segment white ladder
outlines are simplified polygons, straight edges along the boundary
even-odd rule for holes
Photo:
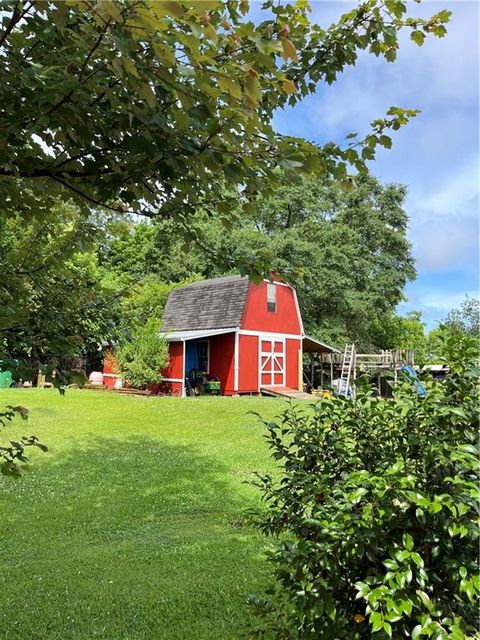
[[[348,397],[350,389],[350,385],[352,378],[352,373],[355,378],[356,360],[356,353],[355,344],[353,343],[350,345],[346,344],[343,357],[341,375],[338,390],[339,395],[346,397]],[[352,397],[354,397],[354,387],[352,384]]]

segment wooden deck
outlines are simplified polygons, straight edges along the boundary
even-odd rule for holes
[[[261,387],[260,392],[264,395],[296,399],[301,400],[307,400],[314,401],[315,397],[312,395],[298,390],[293,388],[287,387]]]

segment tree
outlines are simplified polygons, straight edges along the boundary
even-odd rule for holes
[[[480,300],[466,295],[465,300],[461,303],[460,307],[449,312],[444,320],[444,324],[450,326],[455,330],[461,333],[469,335],[473,337],[479,338],[480,334]]]
[[[272,456],[281,465],[274,477],[260,476],[258,480],[267,509],[259,514],[261,531],[273,537],[269,558],[273,565],[275,581],[265,597],[252,599],[260,618],[256,637],[281,639],[348,638],[354,640],[394,638],[477,638],[480,585],[478,566],[479,516],[478,405],[478,344],[470,337],[451,336],[445,343],[445,354],[451,370],[443,384],[425,380],[426,397],[420,397],[408,379],[398,386],[393,400],[378,399],[367,386],[353,400],[336,397],[321,400],[311,412],[291,406],[277,420],[264,423]]]
[[[5,211],[17,211],[21,200],[18,187],[27,184],[36,194],[61,189],[86,207],[101,205],[119,212],[132,211],[152,217],[172,217],[189,235],[189,218],[201,206],[227,220],[240,188],[245,205],[249,207],[257,192],[273,189],[279,165],[291,173],[302,170],[331,175],[348,182],[347,164],[362,172],[375,154],[376,145],[391,146],[387,131],[404,125],[417,112],[391,107],[386,118],[373,121],[371,131],[363,137],[354,136],[343,149],[333,143],[320,146],[275,133],[270,122],[276,109],[295,104],[316,89],[319,82],[332,83],[344,68],[355,64],[360,51],[366,50],[391,62],[396,56],[399,31],[406,27],[413,41],[421,45],[426,35],[444,36],[450,13],[444,10],[427,20],[409,17],[404,0],[366,0],[344,15],[339,22],[325,30],[309,21],[307,1],[283,4],[268,0],[263,5],[264,19],[255,24],[248,18],[249,0],[185,2],[116,0],[38,3],[31,1],[2,0],[0,43],[2,70],[0,129],[0,185]]]
[[[304,177],[292,180],[283,174],[277,194],[258,198],[256,213],[250,217],[242,216],[238,209],[232,212],[234,224],[227,235],[222,223],[204,212],[198,212],[191,224],[191,236],[199,239],[185,247],[185,241],[177,234],[175,221],[156,221],[152,226],[139,225],[131,236],[114,242],[105,256],[105,265],[110,265],[119,272],[123,269],[134,277],[139,273],[153,273],[161,280],[174,283],[197,277],[215,277],[237,270],[239,265],[252,265],[251,259],[255,256],[258,278],[269,266],[296,286],[307,331],[326,341],[340,344],[353,339],[368,348],[386,338],[379,328],[389,320],[396,306],[402,299],[405,283],[415,275],[409,242],[406,237],[407,215],[404,209],[405,188],[397,185],[382,185],[373,177],[358,177],[355,191],[347,192],[335,184]],[[130,258],[134,252],[137,260]]]
[[[417,363],[425,363],[427,356],[427,336],[425,332],[425,324],[422,320],[422,315],[420,311],[413,310],[408,312],[403,316],[393,314],[389,317],[382,318],[382,321],[377,323],[375,342],[379,348],[384,349],[415,350],[415,359]]]
[[[178,283],[171,284],[163,283],[156,275],[148,275],[137,283],[129,290],[128,294],[123,296],[122,300],[121,315],[121,321],[122,325],[127,331],[143,325],[153,318],[157,323],[161,321],[165,305],[171,291],[179,286],[194,281],[192,279]]]
[[[415,277],[414,264],[406,234],[408,218],[404,208],[406,189],[400,185],[383,185],[373,177],[364,176],[357,179],[356,189],[346,193],[335,183],[321,183],[305,178],[299,183],[284,182],[274,198],[260,199],[258,219],[263,230],[272,238],[271,254],[274,266],[296,286],[304,316],[307,330],[335,344],[341,344],[348,340],[354,340],[365,347],[374,345],[374,325],[390,314],[402,299],[405,283]],[[277,232],[277,226],[284,231]]]
[[[450,339],[455,338],[460,340],[465,336],[469,336],[477,340],[477,344],[480,346],[480,301],[467,295],[459,307],[450,311],[440,325],[429,332],[426,347],[429,361],[435,363],[444,361],[446,354],[445,349]]]
[[[59,366],[69,358],[83,356],[96,349],[101,340],[111,336],[117,324],[115,313],[118,291],[102,281],[102,275],[97,262],[95,244],[98,232],[92,219],[79,215],[78,208],[71,203],[54,202],[50,208],[40,206],[35,217],[26,221],[19,213],[0,220],[0,255],[2,266],[0,277],[0,333],[1,359],[12,365],[12,359],[19,360],[23,366],[21,377],[33,378],[39,365],[51,364]]]

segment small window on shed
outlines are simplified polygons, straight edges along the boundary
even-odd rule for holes
[[[268,283],[267,286],[267,311],[272,312],[276,312],[276,285],[272,283]]]

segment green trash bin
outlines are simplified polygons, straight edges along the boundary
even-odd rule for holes
[[[1,371],[0,374],[0,388],[9,388],[12,384],[13,380],[11,371]]]

